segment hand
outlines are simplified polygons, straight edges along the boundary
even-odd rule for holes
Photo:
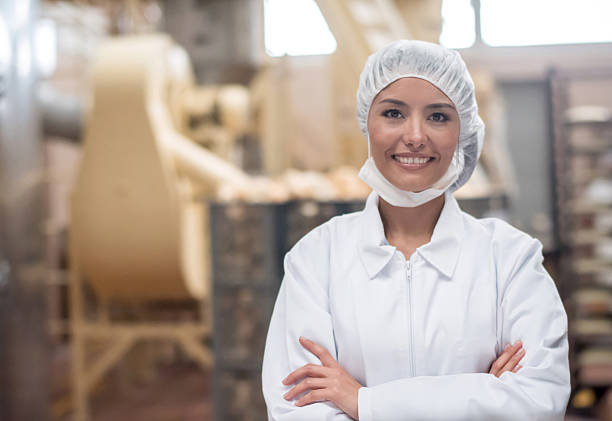
[[[308,364],[292,372],[282,381],[286,385],[296,384],[300,379],[304,379],[283,396],[287,401],[303,393],[309,391],[296,402],[295,406],[301,406],[320,401],[330,401],[352,418],[358,421],[358,390],[362,387],[330,354],[325,348],[310,340],[300,337],[300,344],[315,355],[324,365]]]
[[[523,367],[517,363],[524,357],[525,351],[522,347],[522,343],[520,340],[512,344],[507,344],[502,353],[493,363],[489,373],[494,375],[500,377],[502,373],[509,371],[516,373]]]

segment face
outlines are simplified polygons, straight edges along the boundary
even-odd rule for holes
[[[368,129],[370,140],[371,154],[377,167],[387,180],[402,190],[417,192],[427,189],[444,175],[449,166],[459,138],[460,126],[458,114],[451,100],[441,91],[431,83],[419,78],[409,77],[400,79],[390,84],[375,97],[368,115]]]

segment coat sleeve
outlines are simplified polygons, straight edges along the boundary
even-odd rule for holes
[[[298,340],[301,335],[323,346],[337,359],[337,355],[331,318],[330,314],[326,273],[329,257],[325,251],[328,247],[323,237],[322,229],[316,229],[305,237],[285,256],[284,265],[285,273],[273,312],[267,336],[262,372],[262,387],[270,421],[311,421],[315,420],[343,421],[351,419],[331,402],[320,402],[300,407],[295,406],[296,400],[286,401],[282,396],[293,387],[283,385],[282,380],[294,370],[309,363],[322,365],[318,358],[302,347]]]
[[[398,380],[371,387],[360,388],[358,406],[361,421],[386,421],[411,419],[432,420],[562,420],[564,415],[570,391],[567,331],[567,317],[554,283],[542,265],[541,244],[535,239],[522,240],[522,250],[506,272],[497,274],[508,280],[500,291],[499,309],[501,336],[502,343],[509,343],[521,339],[527,352],[521,363],[524,367],[517,373],[505,372],[499,378],[487,373],[475,373],[441,376],[424,376]]]

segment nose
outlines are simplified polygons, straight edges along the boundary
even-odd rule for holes
[[[402,142],[407,145],[411,149],[420,150],[425,147],[426,138],[422,121],[414,115],[414,117],[406,119],[402,129]]]

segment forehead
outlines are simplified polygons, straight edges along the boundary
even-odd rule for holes
[[[429,81],[415,77],[404,77],[392,82],[379,92],[373,100],[373,104],[389,98],[400,100],[407,103],[430,103],[441,102],[454,103],[441,90]]]

